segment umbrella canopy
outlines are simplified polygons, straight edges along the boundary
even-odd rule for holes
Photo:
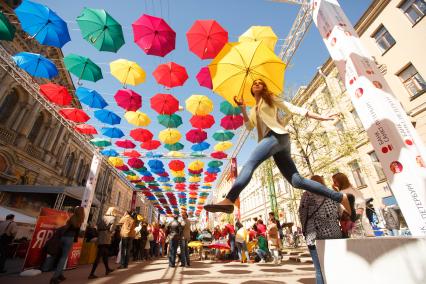
[[[178,130],[171,128],[170,128],[160,131],[159,136],[159,140],[164,143],[167,144],[173,144],[178,142],[181,138],[181,134]]]
[[[127,111],[135,111],[139,109],[142,105],[142,100],[141,96],[132,90],[128,89],[124,89],[117,91],[115,95],[114,96],[115,102],[116,100],[117,105],[121,107]]]
[[[178,87],[176,86],[181,86],[185,83],[188,78],[187,70],[182,66],[173,62],[169,62],[164,64],[161,64],[154,70],[153,75],[157,82],[157,83],[169,88]]]
[[[244,124],[244,120],[242,116],[240,115],[227,115],[227,116],[222,117],[220,125],[225,129],[230,130],[235,130],[237,129]]]
[[[21,24],[22,29],[42,44],[54,46],[60,48],[62,48],[64,44],[71,40],[66,23],[54,12],[46,6],[38,3],[32,2],[27,0],[22,2],[15,10],[15,12]]]
[[[191,146],[191,149],[194,151],[203,151],[209,148],[210,146],[210,144],[206,142],[200,142],[202,143],[195,144]]]
[[[128,160],[127,164],[131,167],[135,169],[139,169],[143,167],[144,166],[144,162],[141,160],[137,158],[132,158]]]
[[[101,129],[101,133],[105,136],[112,138],[120,138],[124,136],[124,134],[121,129],[115,127],[109,128],[110,127],[105,127]]]
[[[222,161],[212,160],[214,161],[210,161],[208,164],[208,167],[212,168],[215,167],[217,167],[215,168],[219,167],[223,165],[223,162]]]
[[[79,26],[83,38],[97,49],[101,51],[117,52],[125,42],[121,25],[103,9],[96,9],[84,8],[81,14],[77,18],[76,20]]]
[[[141,155],[138,151],[134,150],[125,150],[123,153],[124,156],[132,158],[137,158],[141,156]]]
[[[98,147],[106,147],[111,145],[111,142],[109,140],[103,139],[95,138],[90,140],[90,143]]]
[[[220,51],[223,47],[228,41],[228,32],[220,26],[220,24],[213,20],[196,20],[190,29],[186,34],[188,42],[189,49],[201,59],[213,59]]]
[[[179,107],[179,101],[173,96],[169,94],[157,94],[150,99],[151,107],[153,109],[159,113],[160,114],[166,114],[170,115],[173,114],[178,111]]]
[[[216,159],[222,159],[227,158],[227,154],[221,151],[217,151],[212,153],[211,152],[211,157],[215,158]]]
[[[73,74],[78,77],[78,83],[80,83],[80,80],[85,80],[95,82],[103,78],[102,72],[101,68],[88,58],[86,57],[74,54],[69,54],[64,58],[64,62],[67,70]]]
[[[254,106],[255,102],[254,98],[251,94],[251,89],[253,82],[257,79],[262,79],[266,84],[271,92],[275,94],[279,94],[283,91],[285,65],[279,57],[265,45],[262,41],[256,42],[245,42],[237,44],[227,44],[210,64],[209,68],[213,84],[213,90],[233,105],[235,96],[247,106]]]
[[[58,71],[54,63],[39,54],[32,53],[26,52],[20,52],[12,57],[14,61],[17,66],[24,70],[32,76],[37,77],[46,78],[50,79],[58,75]]]
[[[220,105],[220,110],[223,114],[228,115],[237,115],[241,114],[241,110],[239,106],[235,107],[227,101],[222,101]]]
[[[131,148],[135,148],[136,146],[132,141],[127,139],[122,139],[124,140],[117,140],[115,143],[115,145],[119,147],[128,149]]]
[[[191,95],[186,101],[186,108],[188,111],[194,115],[206,115],[213,111],[213,103],[207,96],[201,95]]]
[[[78,132],[82,134],[91,135],[99,134],[98,133],[96,129],[96,128],[90,125],[84,124],[79,124],[81,125],[77,125],[73,128]]]
[[[205,88],[212,89],[213,87],[213,85],[208,67],[202,67],[198,73],[197,72],[196,78],[200,86],[207,87]]]
[[[215,121],[213,116],[208,114],[209,115],[197,115],[193,116],[190,120],[191,125],[195,128],[199,128],[206,129],[210,128],[214,125]]]
[[[96,110],[94,113],[95,117],[100,121],[107,124],[113,125],[120,124],[121,120],[120,116],[111,111],[103,109],[99,110]]]
[[[152,140],[153,136],[153,135],[149,130],[140,128],[138,128],[130,131],[130,135],[134,140],[142,142],[146,142]]]
[[[185,167],[185,163],[179,160],[173,160],[169,162],[169,165],[168,163],[170,169],[174,171],[182,171]]]
[[[234,137],[234,133],[230,131],[226,130],[218,130],[213,134],[213,138],[217,141],[226,141],[230,140]]]
[[[10,22],[6,16],[1,12],[0,13],[0,40],[3,40],[12,41],[15,35],[16,29]]]
[[[180,116],[176,114],[172,114],[170,115],[158,115],[157,117],[159,124],[160,124],[168,128],[176,128],[182,125],[182,120]]]
[[[76,122],[83,123],[89,120],[90,118],[83,110],[75,108],[64,108],[60,110],[59,109],[59,113],[65,118],[72,121]]]
[[[81,102],[92,108],[97,108],[102,109],[108,105],[106,101],[104,99],[97,91],[90,89],[82,87],[78,87],[75,93],[79,100]]]
[[[164,145],[164,147],[170,151],[179,151],[183,149],[184,147],[184,145],[178,142],[177,143],[167,144]]]
[[[118,157],[109,157],[108,160],[114,167],[119,167],[124,165],[124,163],[122,159]]]
[[[141,148],[145,149],[151,151],[149,150],[154,150],[158,148],[161,144],[161,142],[157,140],[151,140],[144,142],[141,144]]]
[[[200,170],[204,167],[204,163],[202,161],[198,160],[191,162],[188,167],[188,169],[195,171],[199,171]]]
[[[233,146],[232,142],[228,141],[223,141],[225,142],[220,142],[214,146],[214,150],[217,151],[225,151],[229,149]]]
[[[274,51],[278,38],[270,26],[251,26],[250,28],[239,37],[239,42],[255,42],[262,41],[270,50]]]
[[[175,49],[176,34],[174,30],[168,25],[164,19],[144,14],[132,24],[133,33],[134,37],[134,41],[146,54],[150,55],[154,55],[163,57],[173,50]]]
[[[51,102],[61,106],[66,106],[71,104],[72,98],[68,91],[65,87],[52,83],[48,83],[46,84],[42,84],[39,89],[40,93],[41,94],[47,99]]]
[[[134,125],[137,126],[141,126],[143,127],[148,126],[151,122],[150,118],[144,113],[139,111],[127,111],[125,114],[125,118],[129,123]]]
[[[207,139],[207,132],[204,131],[200,129],[192,129],[186,133],[186,139],[192,143],[200,143]]]
[[[119,153],[113,149],[105,149],[101,151],[101,154],[105,156],[111,157],[115,157],[119,155]]]
[[[110,71],[113,76],[120,82],[125,86],[128,84],[134,86],[138,85],[144,82],[146,78],[146,74],[144,70],[135,62],[124,59],[119,59],[110,63]]]

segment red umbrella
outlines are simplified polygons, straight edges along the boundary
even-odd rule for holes
[[[184,162],[183,162],[179,160],[173,160],[168,164],[170,169],[174,171],[180,171],[184,169],[185,167],[185,166]]]
[[[169,94],[157,94],[150,99],[151,104],[151,108],[158,112],[160,114],[166,114],[170,115],[178,111],[179,107],[179,101],[173,96]]]
[[[208,246],[208,247],[212,249],[230,249],[230,246],[226,243],[213,243]]]
[[[240,115],[227,115],[222,118],[221,121],[220,125],[225,129],[229,130],[233,130],[237,129],[241,126],[243,125],[244,121],[243,117]]]
[[[135,169],[139,169],[143,167],[144,166],[144,162],[141,160],[137,158],[133,158],[129,159],[127,163],[128,163],[129,166]]]
[[[153,135],[149,130],[141,128],[137,128],[130,131],[130,136],[137,141],[142,142],[146,142],[152,140],[153,136]]]
[[[203,170],[202,168],[198,170],[194,170],[188,169],[188,172],[192,174],[200,174],[204,171]]]
[[[123,140],[118,140],[114,143],[119,147],[126,148],[135,148],[136,146],[131,140],[125,139]]]
[[[148,150],[154,150],[158,148],[161,144],[161,142],[157,140],[149,140],[151,141],[147,141],[141,144],[141,148]]]
[[[170,175],[166,172],[161,172],[163,173],[159,173],[158,176],[167,177]]]
[[[142,180],[146,182],[150,182],[155,180],[155,178],[151,176],[144,176],[143,175]]]
[[[190,184],[189,187],[190,190],[195,190],[199,189],[199,184]]]
[[[207,139],[207,132],[204,131],[200,129],[192,129],[186,133],[186,139],[192,143],[200,143]]]
[[[215,158],[216,159],[222,159],[227,158],[227,154],[221,151],[217,151],[212,153],[211,152],[211,157]]]
[[[76,125],[74,128],[76,131],[82,134],[88,134],[86,135],[94,134],[98,134],[97,130],[92,126],[91,125],[83,124],[79,124],[81,125]]]
[[[207,88],[212,89],[213,87],[211,76],[208,67],[202,67],[196,76],[197,82],[198,80],[199,85]]]
[[[180,189],[185,189],[186,187],[185,183],[176,183],[175,186],[175,188]]]
[[[216,21],[212,20],[197,20],[186,34],[188,42],[189,48],[192,52],[202,59],[213,59],[219,53],[222,48],[228,41],[228,32],[221,27]]]
[[[204,182],[212,182],[216,180],[216,177],[212,176],[208,176],[204,178]]]
[[[141,155],[138,151],[134,150],[125,150],[123,153],[124,156],[132,158],[137,158],[141,156]]]
[[[198,128],[207,129],[213,126],[215,122],[214,118],[212,115],[208,114],[209,115],[194,115],[190,120],[191,125],[195,128]]]
[[[173,62],[169,62],[164,64],[160,64],[154,71],[153,74],[158,84],[171,88],[178,86],[182,86],[188,78],[188,75],[184,67]]]
[[[142,181],[141,179],[136,179],[138,180],[132,180],[129,182],[134,183],[138,183]]]
[[[59,112],[63,117],[69,120],[76,122],[85,122],[89,120],[90,118],[83,110],[75,108],[64,108],[59,111]]]
[[[115,102],[116,100],[117,105],[128,111],[135,111],[139,109],[142,105],[142,100],[140,95],[133,91],[129,89],[123,89],[118,91],[117,91],[115,95],[114,96]]]
[[[127,165],[123,165],[121,166],[117,166],[116,168],[123,171],[129,171],[130,170],[128,166]]]
[[[72,98],[68,91],[65,87],[55,84],[51,83],[47,83],[39,86],[39,90],[42,95],[51,102],[52,102],[58,105],[65,106],[70,105]]]

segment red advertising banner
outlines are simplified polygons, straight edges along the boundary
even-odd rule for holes
[[[78,241],[79,242],[74,243],[72,248],[68,256],[66,267],[66,269],[72,269],[77,267],[79,262],[83,242],[83,238],[79,238]]]

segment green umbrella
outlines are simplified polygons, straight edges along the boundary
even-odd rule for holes
[[[237,115],[241,113],[241,109],[239,107],[235,107],[231,105],[228,101],[223,101],[220,105],[220,111],[226,115]]]
[[[78,77],[78,85],[81,79],[90,81],[95,82],[103,78],[101,68],[89,59],[89,58],[73,54],[69,54],[64,58],[64,62],[67,70]]]
[[[109,140],[103,139],[95,138],[90,140],[90,143],[98,147],[106,147],[111,145],[111,142]]]
[[[223,164],[223,162],[222,161],[212,160],[214,161],[210,161],[208,164],[208,167],[216,168],[222,166]]]
[[[213,138],[217,141],[226,141],[230,140],[234,137],[234,133],[230,131],[226,130],[218,130],[213,134]]]
[[[206,155],[200,152],[192,152],[190,155],[190,156],[195,157],[205,157]]]
[[[176,114],[172,114],[170,115],[158,115],[157,117],[159,124],[160,124],[168,128],[176,128],[182,125],[182,120],[180,116]]]
[[[9,21],[7,17],[4,14],[0,12],[0,40],[3,40],[12,41],[14,37],[16,29]]]
[[[184,147],[184,145],[178,142],[177,143],[171,144],[165,144],[165,148],[169,150],[170,151],[179,151],[183,149]]]
[[[176,184],[177,183],[185,182],[187,180],[183,177],[177,177],[173,178],[173,180]]]
[[[122,26],[104,10],[100,9],[94,9],[84,8],[81,15],[77,17],[77,22],[80,28],[83,38],[91,44],[98,50],[103,51],[117,52],[125,42],[123,35]]]
[[[124,173],[126,173],[128,175],[133,176],[137,176],[135,175],[137,174],[132,171],[124,171]]]

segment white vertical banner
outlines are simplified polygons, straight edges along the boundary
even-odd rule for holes
[[[88,219],[90,210],[94,196],[95,191],[98,178],[100,170],[100,158],[98,155],[94,154],[93,156],[89,174],[86,184],[85,189],[83,196],[81,205],[85,210],[85,218],[82,226],[81,229],[84,230],[86,229]]]
[[[378,69],[374,61],[363,46],[356,32],[336,0],[312,0],[313,10],[313,19],[316,24],[345,85],[357,112],[380,161],[395,197],[412,234],[416,236],[426,236],[426,150],[405,112],[399,102],[394,96],[386,81]]]

